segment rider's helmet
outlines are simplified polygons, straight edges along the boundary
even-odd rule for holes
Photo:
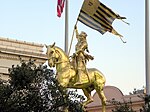
[[[85,38],[87,37],[87,34],[83,31],[82,31],[79,36]]]

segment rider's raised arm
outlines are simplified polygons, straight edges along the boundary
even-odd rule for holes
[[[77,39],[79,35],[76,24],[75,27],[76,37]]]

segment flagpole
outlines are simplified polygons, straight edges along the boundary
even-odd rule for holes
[[[75,29],[75,28],[73,30],[73,32],[70,45],[68,53],[68,57],[70,54],[71,48],[73,40]],[[77,20],[74,27],[75,27],[76,26],[77,26],[78,20],[80,13],[79,14],[77,18]],[[83,0],[82,7],[84,2]],[[81,8],[80,11],[81,13]]]
[[[146,69],[145,67],[146,71],[145,69],[146,73],[146,94],[149,95],[150,95],[150,51],[149,47],[150,49],[149,43],[150,39],[149,41],[149,0],[145,0],[145,63]]]
[[[65,6],[65,51],[67,55],[68,53],[68,0],[66,0],[65,3],[66,3]]]
[[[71,48],[73,40],[75,29],[76,28],[74,28],[71,40],[70,47],[69,46],[68,57],[70,54]],[[77,26],[78,20],[78,18],[76,22],[76,23],[74,27]]]

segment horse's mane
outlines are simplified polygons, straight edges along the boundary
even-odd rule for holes
[[[66,52],[63,51],[60,47],[56,46],[54,46],[56,50],[60,51],[61,52],[69,59],[68,54],[67,56]]]

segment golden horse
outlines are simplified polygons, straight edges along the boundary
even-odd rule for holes
[[[100,99],[101,99],[102,107],[102,112],[105,112],[106,100],[106,98],[104,94],[103,89],[104,86],[106,81],[105,78],[101,72],[94,68],[91,68],[87,69],[88,73],[89,82],[87,83],[85,83],[79,86],[80,85],[76,86],[74,85],[76,82],[77,78],[76,71],[72,65],[69,59],[69,58],[64,51],[60,48],[56,46],[55,47],[55,43],[52,45],[47,46],[46,45],[47,49],[48,65],[51,67],[55,67],[56,65],[56,75],[57,79],[61,86],[66,87],[64,88],[69,88],[82,89],[84,94],[87,98],[87,102],[86,100],[83,104],[83,108],[84,107],[88,104],[92,102],[93,102],[93,100],[91,95],[91,91],[93,91],[95,89],[98,94]]]

